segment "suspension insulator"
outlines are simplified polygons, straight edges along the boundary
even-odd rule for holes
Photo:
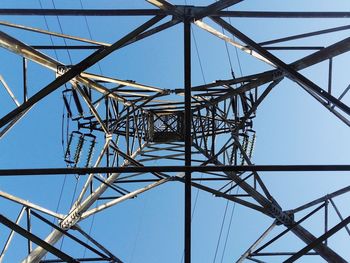
[[[64,91],[63,90],[62,95],[65,107],[67,111],[67,114],[68,118],[72,118],[72,112],[67,98],[66,93],[72,91],[68,89]]]
[[[85,167],[89,167],[91,162],[91,160],[93,156],[94,151],[96,143],[96,136],[95,136],[91,134],[86,134],[85,136],[91,137],[92,138],[90,142],[87,154],[86,160]]]
[[[79,139],[77,144],[76,149],[74,156],[74,166],[77,166],[78,162],[79,164],[80,159],[83,146],[85,141],[84,138],[84,134],[80,134]]]
[[[242,148],[245,153],[247,153],[248,145],[249,141],[249,137],[246,133],[244,137],[243,136]],[[245,160],[243,152],[242,151],[240,155],[241,159],[241,165],[244,165],[245,164]]]
[[[83,117],[84,113],[83,112],[83,108],[78,96],[78,95],[75,89],[72,89],[73,100],[74,100],[78,113],[79,114],[77,118],[74,119],[79,119]]]
[[[85,116],[84,115],[83,108],[78,96],[78,95],[75,89],[67,89],[62,92],[62,95],[65,107],[67,111],[68,117],[75,121],[80,119]],[[73,102],[73,106],[71,102],[71,98],[72,96],[74,103]],[[68,98],[68,94],[71,96],[71,97],[69,97]]]
[[[71,164],[74,162],[72,161],[71,160],[71,146],[73,139],[73,133],[71,133],[69,137],[68,142],[66,147],[65,156],[65,162],[69,164]]]
[[[253,152],[255,147],[256,137],[256,133],[253,133],[252,138],[250,142],[249,153],[249,158],[252,158]]]
[[[229,159],[230,164],[233,164],[234,163],[236,158],[235,157],[236,151],[237,153],[237,149],[235,146],[232,150],[230,157],[230,161]]]

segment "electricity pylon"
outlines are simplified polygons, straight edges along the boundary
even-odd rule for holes
[[[329,262],[346,262],[342,255],[328,246],[327,240],[350,222],[350,217],[344,217],[335,204],[333,199],[348,192],[350,187],[346,187],[292,210],[285,210],[273,196],[259,173],[265,171],[349,171],[350,165],[254,165],[251,160],[256,138],[256,131],[253,124],[259,106],[274,88],[285,78],[292,80],[347,126],[349,126],[350,107],[341,101],[349,89],[345,89],[339,98],[332,95],[331,82],[327,88],[321,87],[299,72],[323,61],[329,61],[329,75],[331,79],[333,58],[350,51],[350,37],[323,47],[295,46],[268,46],[273,44],[346,30],[349,26],[335,27],[276,39],[262,43],[258,43],[240,31],[225,19],[230,17],[283,18],[350,18],[350,12],[256,12],[224,11],[241,2],[237,0],[221,0],[207,6],[174,5],[164,0],[148,0],[156,9],[85,10],[61,9],[1,9],[0,14],[12,15],[137,16],[150,16],[151,18],[112,44],[2,21],[1,25],[37,33],[79,41],[85,45],[63,47],[43,45],[32,46],[5,32],[0,32],[0,46],[23,58],[24,100],[20,103],[4,78],[0,78],[2,84],[17,106],[3,115],[0,120],[0,138],[10,131],[35,105],[58,89],[62,89],[62,99],[70,122],[75,124],[76,129],[69,134],[63,158],[69,168],[4,169],[0,171],[3,176],[22,175],[74,174],[78,176],[86,175],[71,208],[63,215],[5,192],[1,192],[0,196],[23,206],[15,222],[0,214],[0,222],[12,230],[1,254],[2,260],[15,232],[28,239],[28,254],[23,262],[74,262],[92,260],[123,262],[122,258],[108,250],[79,226],[81,222],[94,215],[166,183],[181,183],[185,185],[184,242],[184,258],[186,263],[191,262],[191,190],[196,188],[253,210],[272,219],[272,223],[243,254],[237,261],[251,260],[258,262],[260,256],[287,256],[287,263],[306,255],[317,255]],[[114,52],[177,25],[183,25],[184,76],[183,88],[167,89],[88,72],[89,68]],[[268,71],[196,86],[191,85],[191,45],[192,41],[191,27],[198,27],[271,67]],[[33,62],[51,70],[56,74],[53,81],[28,98],[26,78],[28,62]],[[338,225],[329,228],[325,217],[327,227],[321,236],[313,235],[302,223],[322,209],[328,213],[329,202],[340,218]],[[42,52],[47,49],[96,49],[93,53],[74,65],[66,65]],[[305,247],[295,252],[274,251],[264,254],[263,249],[278,242],[287,233],[291,233],[305,243]],[[96,258],[79,258],[64,252],[56,246],[63,237],[67,237],[96,254]],[[314,50],[310,54],[290,63],[284,62],[270,50]],[[53,228],[44,240],[38,236],[29,228],[32,216]],[[258,247],[276,227],[281,233]],[[19,222],[27,212],[27,228],[21,227]],[[48,252],[56,256],[58,261],[44,259]],[[298,213],[315,206],[314,210],[302,217]],[[154,166],[154,160],[165,160],[165,166]],[[241,188],[242,194],[232,194],[232,189]],[[75,236],[77,232],[90,242],[85,242]],[[109,192],[118,193],[115,197],[106,196]],[[195,175],[199,172],[204,174],[200,180]],[[58,220],[57,224],[52,223],[52,218]],[[33,250],[32,243],[37,245]]]

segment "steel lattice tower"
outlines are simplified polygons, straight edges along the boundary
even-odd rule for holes
[[[235,27],[230,18],[263,20],[267,18],[302,19],[307,22],[313,19],[349,19],[350,13],[345,10],[326,12],[293,12],[233,11],[243,0],[220,0],[205,6],[176,5],[164,0],[149,0],[149,9],[0,9],[0,15],[15,18],[33,16],[49,18],[53,16],[88,17],[137,18],[138,24],[113,43],[107,43],[17,23],[0,21],[0,25],[13,31],[0,32],[1,52],[13,54],[21,62],[13,66],[13,72],[21,72],[22,87],[14,92],[8,83],[5,74],[0,76],[1,86],[16,106],[1,108],[0,125],[0,137],[3,142],[14,138],[9,136],[23,120],[30,119],[30,112],[58,91],[70,126],[64,147],[63,160],[67,167],[53,167],[46,162],[23,169],[7,169],[3,166],[0,172],[3,180],[15,180],[23,176],[48,178],[52,176],[76,176],[77,182],[72,206],[63,214],[16,195],[1,190],[1,200],[21,209],[16,220],[1,208],[0,219],[1,226],[11,231],[4,244],[0,259],[6,261],[5,253],[15,244],[14,233],[26,238],[28,246],[18,253],[26,255],[23,262],[70,262],[91,261],[128,262],[105,247],[102,240],[92,237],[84,227],[85,220],[107,209],[112,210],[117,205],[164,185],[177,184],[184,186],[182,205],[184,209],[184,262],[196,261],[191,252],[191,216],[193,212],[194,189],[209,193],[218,198],[232,202],[269,219],[272,224],[266,229],[262,229],[250,247],[243,247],[242,257],[230,260],[262,262],[274,260],[289,262],[312,255],[330,262],[346,262],[346,253],[332,247],[327,241],[341,230],[349,232],[350,217],[345,215],[333,200],[349,193],[350,186],[346,186],[293,209],[286,210],[270,190],[262,174],[266,172],[296,172],[301,173],[350,171],[350,165],[323,164],[319,165],[261,165],[253,163],[252,158],[257,132],[253,123],[259,118],[259,106],[281,82],[288,79],[314,99],[345,126],[350,126],[350,108],[345,101],[349,86],[336,95],[332,88],[333,58],[345,56],[350,49],[350,37],[326,45],[328,34],[350,30],[350,25],[325,28],[310,32],[288,35],[259,43]],[[101,60],[109,58],[113,53],[135,45],[142,46],[142,41],[154,37],[177,26],[181,35],[174,36],[183,40],[180,48],[183,61],[182,87],[166,88],[116,78],[98,71],[95,67]],[[269,69],[241,76],[200,85],[192,85],[194,52],[193,28],[199,29],[265,65]],[[33,35],[33,39],[40,34],[78,42],[80,45],[30,43],[20,40],[22,31]],[[328,83],[326,87],[300,72],[320,63],[326,63]],[[48,84],[35,91],[31,90],[29,80],[32,68],[37,79],[42,74],[38,67],[48,69],[55,74]],[[77,246],[84,247],[95,256],[83,258],[63,251],[59,244],[63,238],[71,240]],[[80,62],[67,64],[47,54],[53,50],[81,52]],[[289,234],[304,244],[295,251],[280,251],[278,243]],[[323,212],[319,224],[325,224],[322,234],[314,234],[305,222]],[[276,54],[280,51],[302,51],[308,53],[291,62],[287,62]],[[33,219],[52,230],[42,239],[30,225]],[[320,45],[309,45],[306,40],[315,36]],[[288,45],[293,40],[305,41],[305,45]],[[113,227],[112,218],[105,221],[107,229]],[[331,208],[336,219],[329,223]],[[23,101],[16,97],[20,90],[23,94]],[[46,259],[46,254],[52,254],[56,259]]]

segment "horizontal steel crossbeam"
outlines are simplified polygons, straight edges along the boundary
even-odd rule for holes
[[[225,166],[154,166],[122,167],[105,167],[83,168],[54,168],[20,169],[0,169],[0,176],[9,176],[32,175],[48,175],[71,174],[77,174],[81,175],[93,173],[127,173],[150,172],[152,173],[157,172],[183,172],[187,171],[194,172],[221,172],[246,172],[250,171],[261,172],[324,172],[328,171],[341,172],[350,171],[350,165],[231,165]]]

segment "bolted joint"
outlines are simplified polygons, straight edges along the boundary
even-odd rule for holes
[[[77,211],[72,211],[67,217],[61,221],[60,226],[63,230],[67,230],[69,229],[77,223],[81,218],[81,214]]]
[[[288,212],[283,212],[282,210],[282,212],[284,215],[282,219],[276,221],[276,225],[281,225],[290,226],[294,224],[295,223],[294,218],[294,213]]]
[[[271,204],[270,208],[269,210],[271,215],[275,218],[276,218],[276,224],[279,225],[291,226],[294,222],[294,214],[289,212],[282,211],[281,209],[276,206]]]
[[[107,140],[111,140],[113,136],[113,134],[109,133],[110,134],[105,134],[105,139]]]
[[[279,69],[278,69],[274,71],[272,75],[273,75],[273,80],[276,80],[282,78],[284,75],[285,74],[284,71],[283,71]]]

